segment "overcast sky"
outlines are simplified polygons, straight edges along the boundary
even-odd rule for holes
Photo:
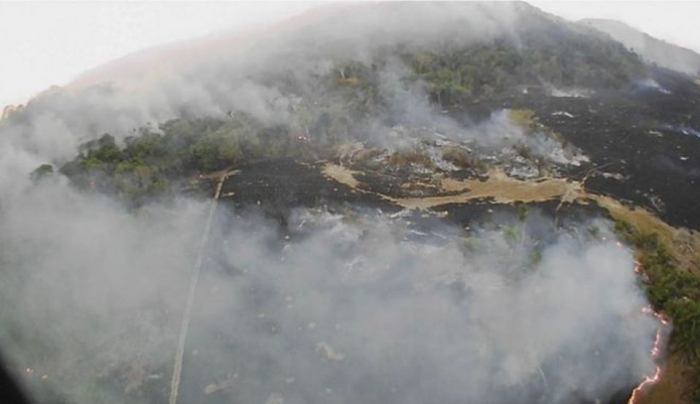
[[[222,30],[242,30],[284,19],[313,6],[319,2],[106,2],[4,2],[0,1],[0,109],[6,104],[23,103],[34,94],[54,84],[59,85],[67,84],[81,72],[137,50],[157,45],[205,35]],[[534,1],[530,2],[544,10],[572,20],[590,17],[614,18],[661,38],[700,51],[700,31],[695,27],[700,13],[700,2],[622,2]]]

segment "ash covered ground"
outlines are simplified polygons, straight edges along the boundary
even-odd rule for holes
[[[386,163],[392,152],[369,151],[370,159],[356,157],[361,150],[340,151],[334,164],[348,168],[347,176],[327,175],[328,161],[301,163],[290,160],[271,160],[240,166],[223,183],[219,208],[228,213],[218,223],[220,235],[210,254],[229,258],[208,260],[204,277],[231,276],[237,284],[237,298],[222,297],[212,306],[201,306],[194,316],[217,316],[224,300],[241,320],[215,326],[195,320],[185,360],[184,384],[188,402],[346,402],[350,400],[393,402],[463,402],[465,398],[487,402],[626,402],[636,377],[634,353],[625,338],[602,323],[588,323],[595,337],[583,348],[540,334],[537,330],[561,327],[581,338],[586,317],[558,318],[554,307],[529,307],[511,301],[512,307],[501,307],[497,313],[517,313],[503,321],[529,323],[509,336],[491,334],[488,316],[479,320],[480,293],[508,285],[521,290],[531,277],[541,283],[548,264],[540,261],[560,245],[577,245],[566,254],[579,254],[593,247],[619,251],[615,236],[604,229],[610,214],[587,195],[607,195],[629,206],[644,206],[672,224],[697,229],[695,166],[698,156],[692,128],[699,125],[692,112],[700,90],[675,84],[673,72],[659,71],[657,78],[667,91],[641,87],[624,94],[601,94],[585,97],[544,97],[536,89],[468,110],[477,117],[479,108],[526,108],[534,110],[541,123],[561,134],[586,159],[542,166],[531,177],[523,158],[517,171],[512,155],[495,150],[493,162],[518,182],[548,176],[581,183],[581,195],[572,199],[566,194],[500,202],[497,183],[491,197],[459,200],[468,187],[458,191],[439,188],[444,177],[488,182],[489,173],[470,167],[411,164],[398,168]],[[265,217],[274,231],[248,227],[247,236],[264,240],[277,269],[261,268],[258,258],[247,257],[226,235],[248,225],[250,215]],[[561,305],[612,304],[597,284],[595,294],[580,301],[571,295],[558,302],[547,296],[545,304]],[[406,198],[429,198],[437,196],[446,198],[412,210]],[[479,338],[504,343],[488,353],[480,351]],[[634,290],[630,263],[622,261],[603,271],[627,271]],[[471,142],[442,142],[436,147],[461,147],[473,154]],[[423,150],[436,146],[436,141],[422,136],[417,142]],[[490,266],[492,279],[480,280],[479,265]],[[313,275],[316,262],[327,262],[330,255],[334,263]],[[365,304],[377,304],[358,318],[354,309]],[[213,280],[205,295],[224,294]],[[497,299],[488,303],[498,307],[509,293],[499,290]],[[435,298],[445,303],[444,311],[432,312]],[[615,323],[635,315],[618,312],[613,315]],[[314,244],[316,236],[330,241],[319,250]],[[311,284],[298,280],[297,271],[311,276]],[[449,257],[455,253],[464,261],[455,267]],[[591,373],[604,372],[603,381],[589,378]],[[242,363],[222,371],[218,365]],[[556,269],[568,272],[569,263]],[[640,345],[652,343],[648,336]],[[610,348],[615,354],[600,354]],[[412,313],[407,321],[401,313]],[[244,337],[252,329],[255,337]]]
[[[428,210],[407,210],[391,201],[323,176],[322,164],[311,165],[285,160],[273,160],[242,166],[223,183],[214,241],[208,248],[199,293],[202,298],[194,313],[184,361],[182,399],[195,403],[254,402],[427,402],[462,402],[466,399],[497,403],[518,399],[534,403],[565,402],[569,403],[625,402],[639,371],[634,363],[649,365],[647,352],[656,322],[638,310],[645,303],[638,290],[628,250],[617,245],[615,236],[607,231],[607,212],[593,204],[568,203],[563,206],[556,200],[513,205],[484,200],[440,205]],[[605,290],[616,277],[632,299],[621,306]],[[550,276],[566,278],[587,296],[570,296],[563,284],[546,284]],[[564,307],[590,304],[592,312],[576,306],[574,318]],[[580,335],[588,335],[590,344],[580,345]],[[265,227],[250,217],[265,217]],[[628,327],[607,327],[621,322],[630,322]],[[599,283],[593,271],[607,279]],[[581,268],[570,264],[581,258]],[[647,328],[647,339],[637,327]],[[513,333],[514,323],[524,328]],[[606,254],[599,262],[593,255]]]
[[[698,178],[700,166],[700,86],[689,78],[662,69],[648,69],[625,47],[545,15],[525,4],[378,6],[378,12],[416,17],[421,24],[385,27],[373,14],[334,12],[286,39],[273,34],[249,49],[151,81],[50,91],[3,119],[0,187],[1,339],[13,369],[43,403],[144,403],[173,401],[192,403],[511,403],[626,403],[633,388],[660,368],[671,328],[661,326],[652,309],[685,308],[700,297],[670,275],[691,274],[699,268],[692,241],[700,228]],[[641,239],[656,248],[662,243],[685,248],[658,254],[679,267],[660,266],[663,277],[640,270],[632,246],[622,243],[612,221],[622,218],[663,234]],[[547,53],[573,63],[542,70]],[[671,383],[682,384],[696,374],[682,369],[670,374]],[[647,292],[663,280],[674,284],[660,297]]]
[[[656,366],[649,354],[659,323],[640,310],[648,304],[635,271],[632,251],[618,243],[601,196],[645,207],[674,224],[695,228],[693,170],[683,166],[697,162],[693,135],[670,129],[697,125],[689,113],[647,115],[667,94],[643,88],[620,97],[612,95],[556,98],[529,95],[537,89],[468,109],[478,122],[479,107],[492,111],[484,125],[495,125],[508,136],[513,131],[516,141],[482,146],[469,135],[455,138],[430,128],[392,128],[408,145],[385,149],[381,143],[353,143],[339,149],[333,158],[320,160],[270,159],[238,165],[201,183],[213,190],[221,180],[213,226],[209,229],[184,354],[179,399],[188,403],[435,402],[622,403],[628,400],[630,390]],[[178,243],[185,245],[167,291],[149,286],[139,293],[155,295],[145,303],[136,298],[141,316],[163,319],[155,326],[147,319],[125,319],[125,324],[141,324],[123,342],[130,346],[144,339],[161,342],[157,350],[147,345],[120,358],[85,340],[87,352],[104,352],[96,364],[82,359],[71,379],[101,368],[94,388],[117,402],[124,394],[137,402],[162,402],[170,395],[171,361],[193,253],[202,234],[203,214],[194,212],[188,218],[201,225],[189,227]],[[44,395],[58,401],[76,394],[50,385],[56,380],[70,386],[69,376],[56,376],[45,366],[50,382],[35,381]],[[526,121],[518,121],[518,111],[528,111]],[[669,163],[682,167],[669,176]],[[528,153],[517,151],[524,139]],[[39,256],[37,266],[51,266]],[[460,112],[446,112],[459,120]]]
[[[543,122],[579,148],[592,160],[587,169],[593,169],[585,184],[591,192],[603,194],[647,208],[672,225],[700,230],[700,218],[697,203],[700,197],[699,177],[700,151],[698,147],[700,120],[700,86],[694,85],[687,78],[667,70],[656,70],[654,77],[659,87],[638,85],[625,92],[604,92],[588,97],[575,96],[543,97],[543,89],[511,96],[487,105],[494,106],[532,108]],[[590,172],[584,170],[571,174],[580,179]]]

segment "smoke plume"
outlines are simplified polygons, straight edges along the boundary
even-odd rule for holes
[[[616,246],[605,222],[573,223],[568,230],[558,230],[545,218],[536,214],[502,229],[465,230],[444,223],[428,234],[417,232],[412,223],[375,212],[357,211],[344,215],[325,210],[296,210],[284,228],[262,217],[220,205],[205,256],[186,348],[181,396],[184,402],[302,403],[315,402],[451,403],[564,402],[604,400],[634,383],[654,366],[648,353],[655,334],[655,321],[640,312],[647,303],[635,277],[631,252]],[[59,174],[32,184],[28,174],[41,163],[61,163],[76,155],[79,144],[108,132],[122,140],[140,126],[182,116],[225,116],[241,111],[267,124],[306,125],[297,109],[338,108],[331,94],[317,94],[319,82],[343,74],[337,70],[354,63],[370,69],[376,52],[392,45],[420,49],[505,38],[516,45],[530,8],[520,3],[489,4],[422,4],[409,8],[393,4],[332,7],[300,28],[284,26],[249,39],[243,44],[156,75],[141,73],[105,84],[51,89],[0,122],[0,348],[11,358],[11,368],[45,401],[80,403],[157,402],[167,397],[180,321],[207,209],[205,201],[182,197],[168,203],[147,205],[134,212],[106,197],[76,190]],[[463,142],[475,141],[492,148],[507,147],[525,139],[523,132],[499,113],[483,124],[466,123],[433,110],[421,82],[406,82],[407,70],[398,60],[387,60],[379,69],[379,86],[388,107],[358,126],[362,137],[395,148],[407,140],[388,137],[395,125],[421,126]],[[554,146],[537,137],[531,145],[535,153],[548,154]],[[599,228],[596,238],[580,229]]]

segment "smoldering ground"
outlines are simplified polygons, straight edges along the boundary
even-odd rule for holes
[[[451,227],[433,229],[436,236],[415,232],[407,221],[373,213],[340,215],[321,210],[299,210],[291,216],[286,231],[256,215],[240,215],[220,207],[206,252],[186,348],[180,398],[183,402],[330,402],[508,402],[513,401],[558,403],[603,400],[634,383],[654,366],[648,354],[658,324],[640,311],[647,303],[635,275],[631,253],[615,244],[604,223],[578,223],[575,228],[599,228],[597,237],[570,231],[551,232],[551,223],[535,214],[505,229],[467,232]],[[2,238],[3,276],[2,346],[18,374],[46,398],[74,403],[109,402],[158,402],[166,399],[189,275],[203,227],[205,204],[188,201],[146,209],[135,216],[106,199],[80,194],[60,183],[48,182],[28,191],[19,204],[5,204]]]
[[[470,237],[416,239],[403,222],[395,223],[381,217],[348,222],[338,215],[303,213],[291,223],[303,234],[278,244],[278,235],[242,218],[245,236],[238,229],[225,231],[221,248],[224,257],[210,269],[232,273],[234,293],[229,293],[211,271],[201,284],[208,297],[219,296],[213,303],[200,305],[202,323],[214,328],[194,335],[189,344],[197,353],[185,360],[200,366],[190,371],[190,400],[197,403],[198,390],[234,375],[233,386],[218,393],[245,402],[263,401],[273,393],[281,395],[286,402],[508,402],[517,398],[530,402],[604,401],[651,366],[648,352],[657,323],[639,311],[646,302],[636,283],[629,252],[618,247],[606,231],[602,241],[564,233],[548,241],[541,251],[541,260],[533,258],[534,245],[526,229],[520,234],[505,237],[503,232],[484,231]],[[206,368],[212,362],[234,364],[223,371]],[[258,245],[274,245],[276,253],[260,255]],[[224,307],[234,321],[218,322]],[[613,364],[610,357],[625,358]]]
[[[289,235],[263,219],[220,209],[207,251],[186,348],[181,402],[495,402],[562,402],[603,399],[632,384],[653,367],[648,353],[657,324],[640,311],[647,303],[635,277],[630,253],[611,242],[563,231],[537,245],[536,222],[514,223],[509,230],[465,234],[460,228],[441,228],[434,237],[417,238],[404,221],[362,213],[345,217],[324,212],[300,211],[291,220]],[[461,40],[489,40],[504,34],[517,44],[517,5],[478,5],[421,5],[400,19],[381,18],[396,11],[393,5],[381,6],[382,13],[337,14],[326,22],[286,38],[287,30],[253,42],[243,50],[165,72],[87,88],[54,89],[34,100],[25,109],[0,122],[0,282],[0,346],[10,358],[12,368],[45,402],[164,402],[167,398],[181,316],[207,209],[205,202],[180,199],[166,205],[149,205],[134,213],[105,197],[74,190],[59,174],[32,186],[27,173],[46,161],[58,164],[76,155],[78,144],[108,132],[121,140],[142,125],[184,115],[225,117],[230,111],[241,111],[271,125],[281,122],[304,128],[301,106],[317,111],[345,108],[333,95],[317,94],[319,83],[350,62],[367,65],[375,49],[396,45],[437,46],[458,31]],[[388,108],[360,125],[364,136],[389,132],[393,124],[433,127],[463,141],[478,138],[490,147],[509,145],[523,137],[521,131],[504,121],[502,114],[470,131],[450,118],[436,114],[418,84],[405,83],[406,68],[390,60],[378,75]],[[409,19],[413,24],[385,23]]]
[[[23,381],[40,383],[30,385],[40,402],[90,402],[103,401],[91,394],[99,381],[117,374],[125,376],[123,388],[127,391],[141,384],[138,374],[169,356],[182,306],[181,296],[197,240],[201,209],[195,202],[177,203],[173,206],[148,208],[135,215],[102,196],[79,194],[62,181],[53,179],[21,193],[21,197],[13,199],[5,198],[2,205],[2,275],[0,343]]]

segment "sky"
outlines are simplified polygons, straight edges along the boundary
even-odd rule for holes
[[[546,0],[544,1],[528,1],[532,4],[543,10],[570,20],[577,20],[585,18],[604,18],[618,20],[660,39],[695,50],[700,53],[700,32],[697,28],[697,22],[700,15],[700,2],[694,1],[558,1]]]
[[[224,31],[246,30],[288,18],[318,4],[318,2],[167,2],[161,1],[131,2],[38,2],[34,1],[8,2],[0,0],[0,110],[4,105],[24,103],[35,94],[53,85],[66,85],[82,72],[141,49]],[[700,30],[696,30],[696,21],[700,13],[700,2],[640,2],[531,1],[534,5],[546,11],[571,20],[586,18],[610,18],[619,20],[659,38],[693,49],[700,52]]]
[[[8,2],[0,0],[0,109],[7,104],[23,103],[33,95],[53,85],[66,85],[82,72],[141,49],[225,31],[245,30],[288,18],[315,4],[310,2],[208,2],[122,1],[62,2],[54,1],[42,2],[28,1]]]

